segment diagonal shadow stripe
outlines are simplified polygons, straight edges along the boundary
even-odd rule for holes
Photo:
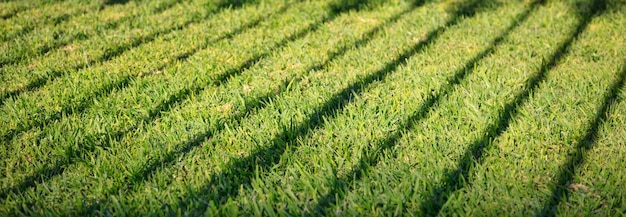
[[[563,164],[561,166],[555,180],[553,193],[549,199],[545,202],[542,210],[540,216],[555,216],[558,205],[567,200],[569,193],[566,186],[567,184],[572,182],[579,167],[585,163],[587,151],[593,147],[597,140],[600,128],[609,117],[609,110],[618,100],[619,91],[626,86],[626,61],[622,66],[622,72],[617,76],[619,76],[605,95],[602,106],[591,123],[590,127],[584,137],[580,140],[579,140],[575,151],[570,155],[568,160]]]
[[[30,60],[61,48],[75,41],[80,41],[88,39],[97,34],[86,34],[82,32],[72,32],[72,36],[63,40],[53,40],[41,47],[39,47],[33,52],[21,52],[21,54],[11,59],[0,60],[0,69],[8,65],[18,64],[28,60]],[[179,4],[183,0],[174,0],[157,6],[147,14],[135,14],[101,24],[95,24],[99,27],[93,28],[96,29],[108,30],[116,28],[127,21],[131,21],[138,16],[142,16],[160,13]],[[51,20],[42,24],[43,25],[50,25],[57,26],[65,22],[69,22],[70,18],[77,14],[63,14],[63,15],[49,19]],[[34,26],[29,26],[13,34],[12,38],[25,35],[36,29],[39,25]],[[58,34],[64,34],[63,32]],[[122,3],[126,4],[127,2]]]
[[[27,176],[21,183],[0,192],[0,198],[5,198],[9,192],[20,192],[27,188],[35,186],[38,183],[42,183],[64,172],[63,167],[78,162],[85,154],[95,151],[95,145],[79,144],[77,149],[70,149],[62,160],[58,161],[51,166],[39,169],[31,175]],[[89,136],[86,140],[101,147],[110,147],[110,142],[114,141],[118,141],[128,133],[133,131],[142,124],[146,124],[151,123],[158,119],[162,113],[168,112],[176,102],[180,102],[184,97],[179,93],[189,93],[188,92],[180,92],[174,95],[153,109],[149,113],[149,117],[140,121],[132,126],[121,129],[114,133],[106,137],[102,137],[98,135]],[[197,52],[206,48],[209,44],[224,40],[229,39],[245,31],[258,25],[272,15],[270,14],[254,20],[226,34],[199,46],[184,54],[184,58],[177,58],[182,61],[187,61],[188,57],[192,56]],[[106,93],[128,86],[132,79],[132,76],[127,76],[114,86],[105,89],[107,91],[100,91],[92,98],[100,98]],[[87,109],[92,104],[87,104],[76,107],[80,110],[71,112],[67,111],[58,113],[55,120],[69,113],[80,113]],[[284,13],[291,5],[287,4],[282,7],[276,12],[272,14]],[[164,64],[159,70],[171,65],[174,63]],[[82,102],[92,103],[92,100]],[[263,103],[261,99],[258,103]]]
[[[586,28],[593,17],[601,13],[600,1],[595,1],[593,13],[585,15],[580,21],[569,37],[556,49],[551,58],[540,67],[539,72],[533,75],[528,79],[521,92],[515,96],[513,101],[505,105],[502,112],[498,115],[497,122],[487,127],[482,137],[470,144],[465,153],[461,158],[458,168],[444,176],[445,178],[440,188],[434,189],[429,201],[425,201],[422,206],[422,211],[427,215],[432,216],[440,214],[441,210],[451,195],[458,190],[469,184],[466,180],[469,178],[469,170],[482,162],[482,157],[486,150],[490,148],[495,139],[504,133],[508,128],[511,120],[517,116],[518,108],[524,104],[532,93],[536,90],[547,75],[561,60],[564,56],[568,54],[569,48],[572,44]]]
[[[58,120],[64,115],[69,115],[81,113],[90,107],[95,102],[91,99],[107,96],[111,91],[126,88],[134,76],[130,75],[126,75],[118,80],[106,85],[95,91],[95,95],[91,96],[85,96],[81,99],[79,99],[77,104],[73,105],[63,105],[60,111],[40,119],[34,120],[30,123],[20,125],[4,134],[1,139],[5,141],[9,141],[21,133],[30,129],[43,126],[53,121]],[[151,42],[156,39],[159,35],[171,32],[181,30],[190,25],[208,19],[212,14],[212,12],[201,18],[189,20],[176,28],[162,31],[161,34],[157,32],[146,37],[142,40],[136,40],[132,46],[128,48],[120,47],[113,49],[116,52],[109,52],[108,55],[100,60],[80,65],[72,69],[75,71],[82,70],[92,64],[97,62],[102,63],[110,60],[133,48],[137,47],[142,44]],[[26,90],[31,91],[39,88],[59,77],[69,73],[57,71],[47,75],[53,76],[49,79],[43,77],[33,82],[31,86],[8,93],[9,97],[13,97],[20,94]],[[195,49],[176,59],[185,60],[189,56],[201,49]],[[227,34],[219,40],[227,39],[246,30],[241,29],[236,32],[231,32],[229,38]],[[166,64],[158,68],[162,69],[168,65]],[[0,107],[5,102],[0,100]],[[209,44],[204,44],[205,48]],[[0,97],[1,100],[5,97]],[[218,10],[212,11],[217,12]],[[211,42],[212,43],[218,40]]]
[[[105,5],[107,6],[119,4],[125,4],[130,0],[103,0],[104,4]]]
[[[35,79],[24,87],[11,91],[6,92],[0,95],[0,106],[4,105],[7,99],[16,97],[26,92],[34,91],[59,78],[69,74],[74,71],[77,71],[85,69],[96,64],[102,64],[111,60],[143,44],[149,43],[157,39],[161,36],[172,32],[181,30],[195,23],[199,23],[211,17],[215,13],[223,9],[224,8],[219,7],[202,16],[194,17],[180,24],[175,24],[171,27],[156,31],[144,36],[134,38],[128,43],[117,44],[112,47],[107,47],[105,52],[99,57],[91,59],[85,62],[80,63],[72,67],[66,69],[56,70]]]
[[[303,122],[299,125],[285,129],[271,140],[272,144],[267,147],[259,148],[246,157],[239,159],[235,159],[229,162],[223,172],[213,175],[207,184],[192,192],[192,195],[202,195],[206,192],[211,192],[210,199],[220,204],[224,204],[228,199],[238,195],[239,186],[244,185],[248,185],[253,177],[255,168],[266,169],[277,163],[286,150],[287,144],[305,136],[316,129],[322,128],[324,124],[322,120],[333,119],[349,103],[349,99],[364,91],[373,83],[383,80],[400,66],[406,64],[407,59],[415,54],[431,43],[444,32],[446,28],[457,23],[460,17],[456,17],[445,25],[436,29],[427,34],[426,39],[408,49],[391,62],[387,63],[383,68],[350,85],[334,95],[325,103],[314,109],[312,114]],[[191,200],[202,200],[202,199],[190,197],[186,203],[190,203]]]
[[[495,51],[495,50],[511,32],[527,19],[531,13],[535,10],[540,1],[535,1],[524,11],[515,17],[512,24],[505,29],[499,36],[494,39],[490,46],[474,57],[464,65],[464,67],[456,71],[453,76],[449,77],[444,84],[448,84],[440,87],[439,90],[428,96],[424,102],[406,121],[403,125],[398,127],[395,133],[378,142],[377,149],[371,152],[371,155],[364,151],[360,156],[364,156],[353,169],[342,178],[333,177],[331,181],[331,188],[327,194],[321,196],[317,199],[318,203],[314,206],[313,210],[319,214],[327,215],[324,209],[337,202],[346,196],[347,191],[352,190],[353,184],[360,181],[366,173],[380,161],[381,155],[385,150],[388,150],[395,146],[404,133],[412,130],[418,122],[428,117],[429,113],[437,106],[440,100],[451,92],[455,86],[460,84],[474,69],[480,61]],[[390,157],[395,159],[395,156]]]

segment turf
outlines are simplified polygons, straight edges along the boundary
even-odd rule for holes
[[[626,2],[620,0],[516,1],[494,0],[373,1],[357,0],[292,1],[215,0],[111,1],[1,1],[0,108],[0,216],[237,215],[399,215],[434,216],[465,215],[614,216],[626,215],[626,160],[626,36]]]

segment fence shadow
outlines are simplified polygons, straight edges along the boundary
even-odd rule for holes
[[[596,8],[589,13],[582,16],[578,24],[573,30],[571,34],[555,51],[549,60],[544,62],[537,73],[528,79],[521,92],[515,96],[513,101],[505,105],[502,112],[498,115],[497,122],[487,127],[484,133],[479,135],[485,135],[470,144],[465,153],[461,158],[458,168],[446,174],[444,180],[439,188],[433,190],[432,195],[422,204],[422,211],[427,215],[431,216],[440,214],[444,204],[446,203],[451,194],[462,188],[468,184],[469,170],[477,164],[481,164],[483,155],[491,146],[494,140],[505,132],[509,126],[510,121],[517,115],[518,108],[527,101],[528,97],[538,88],[540,83],[546,78],[547,73],[557,66],[563,57],[568,54],[569,49],[572,44],[586,28],[593,17],[603,12],[600,7],[593,7]],[[602,3],[596,0],[593,6],[597,6]]]
[[[379,162],[383,152],[394,147],[405,132],[411,131],[415,126],[415,124],[427,117],[432,110],[438,105],[439,101],[453,90],[455,86],[461,83],[474,69],[480,61],[495,51],[495,50],[511,32],[528,18],[531,12],[536,9],[536,5],[541,2],[535,0],[526,10],[515,17],[512,24],[505,29],[500,35],[493,40],[490,46],[475,56],[460,69],[447,79],[446,85],[440,87],[439,90],[428,96],[418,109],[409,117],[403,125],[398,127],[399,130],[378,142],[377,148],[370,156],[365,152],[358,156],[364,156],[353,169],[342,178],[333,177],[331,187],[328,193],[319,197],[316,201],[319,201],[313,208],[318,214],[327,215],[325,209],[345,197],[347,192],[351,190],[354,183],[359,182],[367,172]],[[463,13],[457,13],[456,17],[462,16]],[[465,10],[475,10],[470,7]],[[452,21],[448,26],[458,21]]]

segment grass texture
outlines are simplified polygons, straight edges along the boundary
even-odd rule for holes
[[[66,0],[26,1],[0,1],[0,136],[0,216],[196,216],[200,215],[359,216],[621,216],[626,214],[626,77],[626,2],[619,0],[412,0],[363,0],[283,1],[226,0],[98,1]]]

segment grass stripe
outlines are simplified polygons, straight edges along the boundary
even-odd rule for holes
[[[96,12],[103,7],[101,3],[97,1],[88,2],[80,1],[59,1],[57,2],[47,2],[31,3],[33,7],[21,12],[20,16],[7,20],[0,25],[7,30],[1,35],[0,40],[2,42],[12,41],[21,37],[39,27],[51,25],[53,26],[61,24],[67,21],[74,16],[92,12]]]
[[[556,189],[566,187],[564,195],[560,197],[554,197],[547,198],[546,205],[551,200],[559,200],[558,207],[548,209],[554,209],[554,214],[560,216],[566,216],[580,213],[584,215],[594,215],[617,216],[625,214],[624,193],[620,191],[615,191],[611,189],[623,189],[624,185],[622,181],[624,176],[621,172],[624,167],[623,159],[626,154],[619,148],[624,146],[624,140],[625,119],[623,115],[625,106],[624,94],[626,89],[624,83],[614,99],[608,98],[607,104],[602,104],[602,108],[607,107],[605,115],[597,112],[596,117],[601,116],[605,118],[599,120],[597,137],[593,138],[594,143],[588,143],[581,139],[577,145],[586,143],[592,145],[587,150],[578,146],[568,160],[580,156],[581,160],[576,163],[570,163],[575,161],[566,161],[561,166],[558,174],[573,172],[563,172],[569,165],[578,164],[571,179],[565,186],[559,186],[554,183]],[[622,65],[621,77],[615,79],[612,87],[616,87],[623,78],[624,74],[624,65]],[[590,128],[585,137],[594,131]],[[610,96],[612,88],[604,96]],[[557,174],[555,181],[560,181]],[[578,184],[579,188],[572,188]]]
[[[147,179],[151,179],[154,173],[159,167],[168,166],[172,166],[175,160],[185,155],[213,136],[212,134],[224,130],[224,125],[216,127],[211,133],[207,132],[197,135],[185,144],[177,145],[178,149],[167,153],[162,160],[153,161],[145,164],[138,172],[133,174],[128,180],[133,180],[125,186],[127,186],[126,191],[136,187]],[[243,118],[247,117],[250,111],[262,109],[290,84],[286,82],[292,79],[287,79],[282,84],[277,87],[279,91],[262,96],[256,97],[251,100],[246,100],[244,112],[230,117],[228,122],[238,122]],[[321,26],[326,23],[330,23],[341,14],[346,11],[336,11],[320,21],[313,23],[276,44],[271,50],[279,50],[289,42],[297,40],[315,31]],[[268,57],[270,53],[258,54],[246,61],[239,67],[233,70],[229,70],[221,75],[215,80],[214,85],[219,86],[229,81],[231,77],[249,69],[259,61]],[[203,92],[205,88],[194,88],[193,95]],[[111,194],[119,191],[121,186],[119,186],[110,190],[107,194]],[[99,206],[105,203],[103,201],[99,201],[94,203]],[[96,210],[99,208],[91,207],[86,210]]]
[[[613,15],[608,11],[593,19],[585,30],[571,46],[568,53],[550,73],[538,89],[518,111],[517,117],[506,131],[493,142],[491,149],[486,151],[481,164],[470,170],[468,180],[469,185],[452,194],[443,211],[446,215],[470,208],[478,215],[483,214],[488,215],[503,209],[510,213],[529,215],[538,215],[542,212],[544,203],[550,198],[557,176],[558,166],[566,162],[568,153],[573,153],[579,140],[583,138],[594,116],[602,104],[603,95],[617,78],[615,71],[619,71],[616,66],[622,64],[617,51],[614,56],[612,48],[607,49],[606,44],[619,44],[620,39],[616,35],[615,28],[611,22]],[[610,198],[595,198],[594,202],[586,201],[584,206],[571,204],[578,201],[568,201],[559,206],[559,211],[567,210],[586,215],[598,215],[609,210],[593,203],[609,204]],[[552,11],[568,11],[569,16],[575,21],[579,9],[588,8],[584,5],[566,4],[565,8]],[[582,182],[591,189],[595,187],[589,180],[578,179],[562,187],[568,188]],[[571,195],[592,196],[595,190],[584,191],[576,190]],[[600,161],[594,161],[606,165],[611,163]],[[566,29],[571,32],[576,26]],[[601,48],[603,52],[593,52]],[[493,198],[489,195],[501,195]]]
[[[7,1],[5,2],[1,2],[0,5],[0,19],[6,19],[4,20],[10,19],[14,17],[22,12],[30,9],[33,7],[33,3],[28,1]],[[47,3],[53,3],[56,1],[49,1],[38,4],[39,5],[44,5]]]
[[[416,59],[431,62],[431,66],[412,63],[413,72],[406,72],[403,76],[380,87],[380,93],[390,88],[394,93],[381,94],[376,91],[369,95],[357,100],[363,101],[367,105],[352,109],[334,123],[328,124],[334,126],[314,136],[323,140],[302,141],[313,146],[309,152],[303,151],[299,156],[315,156],[305,161],[299,160],[305,164],[311,164],[311,170],[318,171],[320,166],[324,164],[326,157],[317,152],[328,152],[323,154],[335,156],[336,160],[327,164],[349,167],[345,171],[336,169],[330,176],[331,180],[319,181],[317,177],[322,175],[327,176],[324,171],[319,174],[303,174],[292,170],[288,175],[279,170],[271,174],[277,177],[265,178],[257,181],[263,184],[258,184],[245,201],[236,201],[241,204],[248,202],[255,204],[280,204],[290,200],[307,201],[314,201],[319,196],[315,194],[312,198],[300,196],[301,191],[319,191],[322,197],[333,187],[333,180],[335,176],[340,180],[349,180],[354,177],[350,176],[352,170],[359,167],[359,159],[363,156],[374,156],[378,154],[385,154],[386,150],[380,148],[378,141],[386,139],[388,135],[395,135],[398,131],[404,131],[401,124],[406,117],[397,113],[407,113],[406,116],[411,116],[411,111],[404,112],[399,110],[419,110],[417,102],[426,101],[431,92],[436,92],[437,86],[446,85],[445,78],[440,79],[438,75],[424,74],[432,68],[437,68],[437,72],[443,68],[458,68],[447,65],[451,59],[459,59],[464,52],[453,58],[439,54],[447,52],[440,52],[434,57],[430,49]],[[345,200],[338,199],[336,204],[322,211],[340,215],[363,215],[367,214],[378,215],[392,215],[396,212],[401,213],[419,213],[419,206],[423,200],[429,200],[426,195],[429,188],[423,185],[438,179],[431,168],[448,159],[454,160],[454,156],[437,153],[444,152],[448,137],[470,137],[471,133],[454,131],[458,126],[445,127],[445,122],[450,121],[454,123],[479,122],[471,119],[458,119],[453,116],[472,116],[468,114],[447,113],[431,110],[431,118],[424,124],[412,123],[417,125],[415,132],[426,133],[425,137],[431,141],[406,141],[386,151],[393,152],[392,156],[378,163],[378,168],[365,176],[363,182],[350,181],[346,183],[356,184],[354,192],[346,192]],[[505,39],[506,43],[502,43],[502,47],[495,49],[499,52],[488,55],[473,76],[468,75],[471,81],[476,81],[475,77],[483,73],[486,67],[498,74],[509,74],[501,67],[484,66],[489,62],[498,61],[502,56],[506,56],[511,40]],[[478,33],[493,28],[484,24],[473,24],[473,26],[464,25],[465,28],[472,28],[476,31],[456,33],[446,38],[456,38],[433,47],[433,51],[461,42],[468,43],[476,43],[462,36],[467,34]],[[282,176],[292,176],[296,179],[308,179],[313,187],[292,193],[299,197],[287,199],[288,189],[296,188],[308,181],[289,181],[284,185],[281,181],[290,180]],[[465,106],[464,101],[448,103],[442,98],[439,107],[455,110]],[[510,34],[515,38],[532,28],[526,26]],[[415,94],[415,92],[427,92],[422,94],[424,99],[403,99]],[[448,94],[446,98],[455,97],[462,90],[470,87],[459,87],[456,94]],[[418,152],[423,150],[424,154],[407,153],[402,149],[414,149]],[[340,190],[352,189],[349,184],[341,183]],[[452,131],[440,136],[428,132]],[[284,186],[274,188],[272,182],[277,180]],[[508,53],[525,53],[529,48],[525,50],[512,50]],[[458,141],[454,141],[451,149],[458,150]],[[334,150],[341,151],[321,151],[330,146]],[[482,89],[489,86],[484,84],[475,84]],[[359,130],[360,123],[365,124],[365,129]],[[331,142],[332,146],[317,145]],[[418,80],[411,83],[405,82],[412,79]],[[372,165],[367,165],[367,171],[371,170]],[[466,59],[470,61],[472,57],[468,54]],[[480,54],[480,50],[476,49],[475,55]],[[458,70],[450,70],[450,77],[454,72]],[[459,63],[459,69],[466,63]],[[494,80],[503,78],[497,77],[488,79]],[[362,110],[369,110],[364,116]],[[484,23],[489,23],[494,21],[485,20]],[[432,79],[441,81],[427,82]],[[394,158],[395,154],[399,154],[398,159]],[[484,98],[480,101],[492,101]],[[357,164],[351,167],[351,161]],[[337,198],[343,198],[340,192]],[[275,197],[284,197],[276,201]],[[536,15],[532,22],[537,22]],[[344,130],[349,131],[345,133],[338,132]],[[315,204],[303,206],[314,207]],[[412,77],[418,76],[425,80]],[[443,123],[444,127],[436,126]],[[437,85],[427,85],[433,82]],[[427,150],[433,145],[433,150]],[[265,202],[251,202],[260,200]],[[509,65],[507,60],[504,64]],[[354,122],[347,124],[343,122]],[[526,43],[522,41],[517,43]]]
[[[150,216],[227,215],[332,215],[345,216],[418,215],[593,215],[619,215],[624,212],[623,150],[626,119],[622,114],[626,75],[623,48],[624,5],[620,0],[529,0],[512,2],[504,0],[283,1],[225,0],[206,2],[198,0],[168,0],[141,4],[137,1],[88,2],[72,7],[77,0],[58,2],[39,2],[9,19],[0,19],[0,26],[18,22],[34,30],[12,38],[1,58],[16,62],[0,67],[0,109],[0,170],[0,215],[146,215]],[[95,6],[93,13],[79,13],[54,26],[44,24],[47,19]],[[0,15],[14,7],[25,2],[0,0]],[[49,52],[39,53],[39,48],[55,44]],[[89,38],[74,29],[94,31]],[[158,13],[153,11],[170,3],[174,4]],[[116,13],[130,20],[117,22]],[[191,20],[195,23],[167,31]],[[22,31],[17,27],[2,33]],[[32,84],[31,90],[18,90]]]

